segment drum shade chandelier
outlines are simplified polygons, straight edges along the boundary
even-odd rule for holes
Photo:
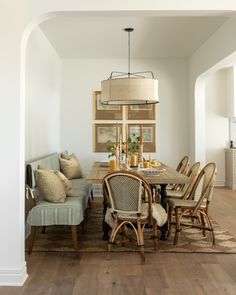
[[[159,102],[158,91],[158,80],[154,79],[153,72],[149,71],[131,73],[130,66],[130,34],[135,29],[131,28],[125,28],[124,31],[128,33],[128,73],[118,72],[112,72],[107,80],[103,80],[101,83],[101,101],[103,104],[114,105],[133,105],[154,104]]]

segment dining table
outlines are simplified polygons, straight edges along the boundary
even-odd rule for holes
[[[165,164],[160,162],[160,163],[157,167],[153,167],[153,169],[144,169],[130,168],[127,170],[134,171],[137,173],[142,175],[150,185],[153,189],[154,188],[160,187],[160,202],[163,207],[167,210],[167,193],[166,189],[167,185],[178,184],[185,184],[190,182],[190,178],[180,173],[174,169]],[[104,177],[110,172],[109,163],[107,162],[96,161],[93,165],[87,177],[86,176],[86,181],[90,184],[101,184]],[[168,225],[168,221],[160,228],[161,232],[161,240],[167,240]],[[104,221],[103,226],[103,239],[106,240],[108,239],[108,233],[110,228]],[[104,215],[106,210],[106,204],[104,201]],[[156,169],[157,173],[154,173]]]

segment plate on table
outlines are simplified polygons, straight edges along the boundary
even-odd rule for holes
[[[159,175],[164,171],[166,170],[163,168],[156,169],[154,168],[144,168],[140,170],[142,171],[141,172],[146,175],[149,176]]]
[[[154,161],[151,161],[151,165],[153,168],[157,168],[161,166],[161,162],[156,160],[152,160]]]
[[[129,166],[131,170],[138,170],[139,166]]]
[[[101,162],[100,167],[109,167],[109,162]]]

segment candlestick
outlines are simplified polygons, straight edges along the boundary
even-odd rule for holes
[[[143,127],[144,126],[140,125],[140,144],[143,144]]]
[[[126,157],[128,160],[128,125],[126,125]]]
[[[151,155],[149,153],[149,162],[151,165]]]
[[[118,144],[118,121],[116,124],[116,148]]]

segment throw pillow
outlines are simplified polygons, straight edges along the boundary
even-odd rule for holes
[[[36,181],[37,187],[40,197],[41,197],[50,202],[59,203],[65,202],[66,194],[65,188],[62,182],[59,178],[54,172],[53,170],[47,169],[37,169],[36,172]]]
[[[64,174],[57,170],[55,170],[54,173],[56,174],[63,184],[65,188],[66,192],[67,192],[72,189],[72,184]]]
[[[70,157],[70,159],[67,159],[59,158],[60,162],[61,172],[69,179],[79,178],[82,177],[81,169],[80,166],[74,157]]]
[[[61,158],[69,160],[72,158],[74,158],[76,161],[79,167],[81,174],[80,178],[81,176],[82,178],[82,172],[80,163],[76,155],[74,154],[76,153],[71,153],[73,154],[69,155],[65,153],[61,153]]]

